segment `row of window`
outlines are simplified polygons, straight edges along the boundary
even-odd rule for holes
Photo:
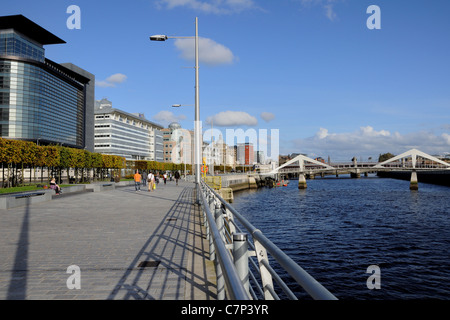
[[[129,129],[125,127],[116,125],[106,124],[98,124],[94,126],[94,127],[98,129],[107,128],[113,128],[109,131],[119,136],[125,136],[131,139],[148,139],[149,137],[149,133],[147,130],[143,130]]]
[[[45,60],[44,55],[44,49],[34,44],[29,41],[18,35],[13,31],[12,32],[4,33],[0,34],[0,54],[16,56],[37,60],[42,62]]]
[[[36,66],[24,62],[0,60],[0,69],[3,73],[0,78],[4,84],[14,85],[15,89],[0,88],[0,105],[6,106],[1,113],[3,119],[9,121],[8,131],[2,128],[2,136],[31,139],[46,139],[74,145],[83,146],[84,142],[84,92],[71,84]],[[35,123],[39,123],[39,132],[32,128]]]
[[[151,152],[148,150],[144,150],[140,148],[134,148],[126,146],[121,145],[109,144],[97,144],[99,145],[94,145],[94,148],[109,148],[111,149],[107,151],[110,153],[115,153],[113,154],[120,153],[127,153],[129,154],[133,152],[143,155],[147,155]]]

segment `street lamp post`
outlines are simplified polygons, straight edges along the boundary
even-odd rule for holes
[[[194,126],[195,158],[195,182],[197,191],[196,194],[196,203],[200,205],[200,174],[201,152],[201,136],[199,102],[199,52],[198,47],[199,43],[198,34],[198,19],[196,16],[195,21],[195,82],[195,119]],[[165,41],[170,38],[194,38],[192,37],[170,37],[166,35],[155,35],[150,37],[150,41]]]

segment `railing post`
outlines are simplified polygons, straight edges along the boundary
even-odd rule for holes
[[[255,239],[254,238],[254,242],[256,254],[259,265],[261,277],[262,285],[263,287],[265,300],[274,300],[274,298],[272,294],[271,295],[271,291],[273,291],[273,282],[271,274],[265,266],[263,262],[264,259],[268,264],[268,257],[267,252],[264,246],[260,244],[260,242]]]
[[[225,218],[226,218],[228,222],[229,230],[230,234],[232,234],[236,233],[236,228],[234,224],[234,220],[233,215],[229,209],[227,207],[225,210]]]
[[[234,263],[240,279],[242,282],[245,289],[250,297],[249,286],[249,270],[248,251],[247,234],[243,233],[233,234],[233,253]]]
[[[224,300],[225,298],[225,281],[220,264],[218,257],[215,260],[216,269],[217,285],[217,299],[220,300]],[[223,231],[224,226],[222,208],[221,210],[221,205],[220,201],[216,201],[218,202],[215,202],[215,215],[215,220],[217,228],[222,239],[218,239],[215,241],[220,241],[224,238]]]

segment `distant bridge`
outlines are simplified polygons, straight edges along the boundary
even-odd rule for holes
[[[416,149],[412,149],[386,161],[377,163],[372,162],[358,163],[355,157],[352,163],[339,163],[329,164],[312,159],[302,155],[298,156],[275,169],[261,175],[275,175],[279,176],[285,174],[294,173],[299,175],[299,181],[298,185],[299,189],[304,189],[307,187],[306,182],[306,178],[313,178],[317,175],[325,176],[326,175],[332,175],[349,174],[353,177],[360,177],[361,174],[367,174],[372,172],[389,171],[411,171],[410,190],[417,190],[418,186],[417,171],[423,171],[450,170],[450,164]]]

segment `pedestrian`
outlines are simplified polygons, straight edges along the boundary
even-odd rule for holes
[[[154,176],[152,172],[150,171],[147,177],[148,185],[148,192],[153,191],[154,180]]]
[[[140,191],[140,185],[141,179],[141,175],[140,175],[138,170],[136,170],[136,173],[134,175],[135,188],[136,192]]]
[[[167,177],[167,173],[164,173],[163,176],[164,184],[166,184]]]
[[[142,174],[142,182],[143,186],[146,186],[147,184],[147,173],[144,171]]]
[[[158,171],[155,178],[156,184],[159,184],[160,174]]]
[[[176,171],[175,174],[176,185],[178,185],[178,181],[180,177],[180,175],[179,171]]]

